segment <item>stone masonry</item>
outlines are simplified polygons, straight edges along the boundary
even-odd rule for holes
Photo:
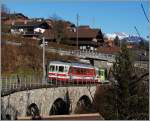
[[[77,103],[82,96],[86,95],[91,101],[92,103],[92,96],[93,98],[96,90],[96,85],[92,85],[94,86],[71,86],[66,87],[46,88],[36,89],[24,91],[16,92],[6,96],[2,97],[1,98],[1,106],[2,116],[10,115],[12,119],[17,115],[18,116],[26,116],[27,108],[27,107],[33,103],[35,103],[39,109],[40,111],[40,115],[49,115],[49,112],[53,104],[56,99],[60,98],[64,100],[65,98],[66,93],[68,90],[70,102],[71,106],[70,105],[71,113],[74,113],[75,108]]]

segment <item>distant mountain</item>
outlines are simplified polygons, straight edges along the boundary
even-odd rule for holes
[[[123,32],[115,32],[111,34],[105,34],[105,36],[106,38],[114,40],[116,37],[117,35],[121,41],[123,39],[129,36],[125,33]]]
[[[130,43],[134,43],[138,44],[141,40],[146,41],[144,38],[137,36],[130,36],[123,39],[124,40],[125,40]]]
[[[120,40],[124,41],[125,40],[130,43],[136,43],[137,44],[142,40],[147,41],[143,38],[138,36],[133,35],[129,35],[123,32],[115,32],[111,34],[108,33],[104,34],[104,37],[110,39],[114,40],[116,37],[117,36],[118,36]]]

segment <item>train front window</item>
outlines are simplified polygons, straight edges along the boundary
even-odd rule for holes
[[[59,72],[64,72],[64,66],[59,66]]]
[[[50,67],[50,71],[53,72],[55,68],[55,66],[51,65]]]

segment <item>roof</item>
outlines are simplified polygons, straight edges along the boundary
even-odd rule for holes
[[[69,65],[70,67],[71,63],[70,62],[60,61],[50,61],[49,64],[56,64]]]
[[[48,27],[50,26],[46,23],[48,22],[42,21],[27,21],[25,22],[15,22],[15,23],[12,27],[12,28],[16,28],[27,27],[32,27],[39,26],[43,24],[44,24]]]
[[[90,28],[90,26],[88,25],[82,25],[78,27],[78,38],[81,39],[86,40],[88,39],[93,40],[91,39],[96,38],[100,39],[97,41],[99,41],[103,40],[103,36],[101,30],[96,28],[94,29]],[[67,21],[60,20],[56,22],[61,22],[62,25],[63,23],[65,28],[66,26],[65,33],[66,37],[69,39],[76,39],[77,37],[77,29],[74,24],[68,21]],[[50,39],[56,39],[54,35],[53,28],[53,26],[51,30],[49,30],[45,31],[44,34],[45,38]]]
[[[88,29],[90,29],[90,26],[88,25],[80,25],[79,28]]]
[[[84,28],[80,27],[78,29],[78,37],[81,38],[96,38],[98,34],[98,32],[94,30],[89,28],[86,28],[82,27]],[[69,31],[67,31],[67,33],[68,37],[72,38],[76,38],[77,36],[77,32]]]
[[[79,37],[78,44],[81,45],[91,45],[97,47],[98,45],[98,43],[99,42],[102,40],[103,40],[103,36],[100,29],[83,28],[82,28],[82,27],[78,29],[78,39]],[[76,40],[77,36],[77,33],[72,31],[68,29],[67,28],[66,34],[65,32],[67,38],[68,38],[67,40],[63,41],[63,43],[71,45],[76,45],[76,41],[72,41],[75,40]],[[56,39],[54,33],[55,32],[51,29],[47,30],[43,33],[43,36],[46,38],[44,39],[48,39],[52,40]],[[93,40],[93,38],[98,38],[98,41],[98,42],[96,42],[91,40]]]
[[[75,67],[89,68],[95,68],[91,65],[86,63],[76,62],[71,61],[73,62],[69,61],[51,61],[48,63],[53,64],[58,64],[63,65],[67,65]]]
[[[79,40],[78,43],[79,45],[89,45],[98,46],[98,43],[90,40],[84,41],[86,40],[83,41]],[[66,40],[66,45],[68,43],[70,45],[76,45],[77,43],[78,42],[74,41],[68,40],[67,42]]]
[[[93,66],[89,64],[79,63],[72,63],[71,65],[74,67],[87,68],[95,68]]]
[[[21,13],[13,13],[11,14],[3,14],[3,17],[6,19],[12,19],[21,18],[28,19],[28,17]]]

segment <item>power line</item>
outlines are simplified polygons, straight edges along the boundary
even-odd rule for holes
[[[142,3],[141,4],[142,10],[148,22],[149,22],[149,20],[147,16]]]
[[[141,37],[139,32],[136,26],[134,27],[139,37]]]

